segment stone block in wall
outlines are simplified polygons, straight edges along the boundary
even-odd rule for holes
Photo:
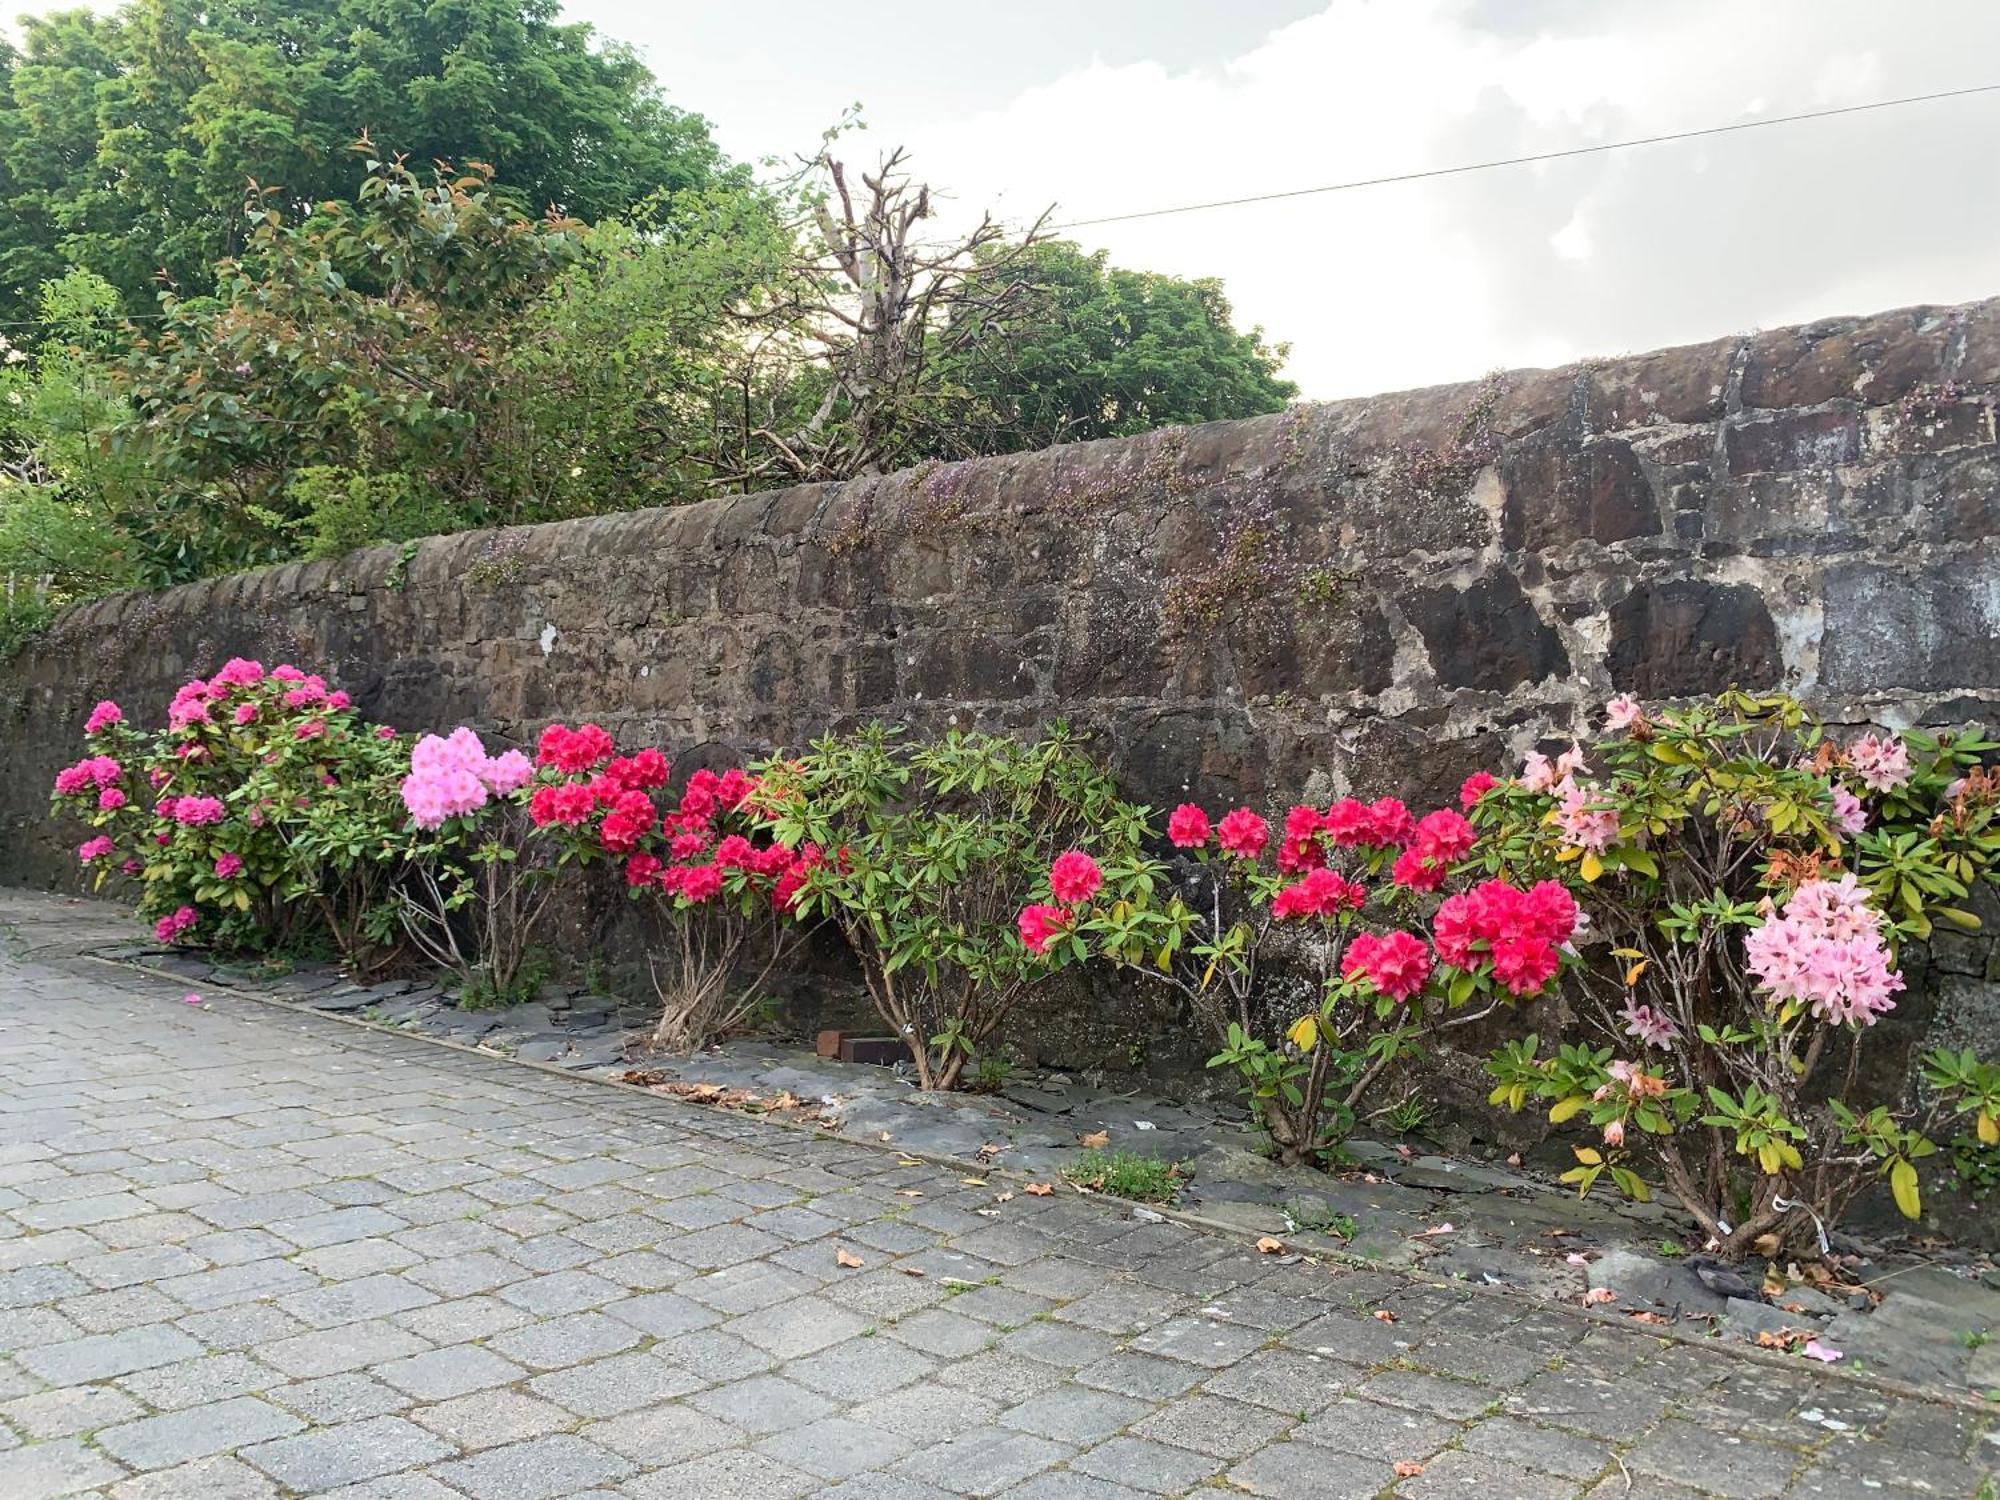
[[[1658,424],[1702,424],[1721,417],[1732,365],[1744,341],[1735,337],[1598,364],[1590,373],[1587,397],[1587,422],[1592,431],[1603,432]]]
[[[1630,443],[1614,438],[1579,440],[1560,431],[1541,433],[1508,446],[1496,463],[1504,494],[1503,545],[1510,550],[1546,550],[1584,539],[1610,543],[1661,534],[1659,503],[1648,478]]]
[[[1556,631],[1540,615],[1513,573],[1488,574],[1465,587],[1448,586],[1410,592],[1399,600],[1400,609],[1422,636],[1436,681],[1443,687],[1500,691],[1549,678],[1569,676],[1570,664]]]
[[[1685,697],[1735,686],[1753,690],[1777,685],[1783,665],[1776,627],[1767,604],[1755,588],[1744,584],[1722,584],[1690,579],[1640,584],[1609,609],[1609,643],[1605,661],[1614,687],[1644,698]]]
[[[1861,452],[1859,419],[1851,409],[1832,409],[1788,413],[1729,423],[1724,430],[1724,447],[1729,474],[1739,476],[1772,472],[1820,469],[1856,461]]]
[[[1829,566],[1824,580],[1825,620],[1818,678],[1823,691],[1844,695],[1869,695],[1910,689],[1937,691],[1992,689],[2000,680],[2000,548],[1974,546],[1970,538],[1943,557],[1915,556],[1899,562],[1859,560]]]
[[[1755,335],[1746,350],[1739,393],[1745,408],[1809,407],[1836,400],[1858,400],[1877,405],[1897,401],[1916,388],[1944,380],[1951,332],[1948,310],[1920,306],[1862,318],[1837,319]]]

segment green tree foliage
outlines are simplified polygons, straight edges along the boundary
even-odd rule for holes
[[[1289,347],[1265,343],[1261,329],[1238,331],[1219,279],[1182,279],[1111,266],[1105,251],[1087,253],[1071,242],[1049,241],[1032,246],[1027,263],[1008,266],[1005,274],[1029,290],[1016,306],[953,350],[942,376],[967,392],[968,426],[979,430],[979,451],[998,452],[1039,448],[1062,442],[1137,434],[1164,426],[1234,418],[1279,411],[1298,393],[1295,385],[1277,377]]]
[[[210,291],[214,263],[240,254],[259,219],[244,212],[246,184],[273,189],[291,214],[324,199],[351,201],[363,175],[347,146],[364,131],[418,161],[484,162],[532,214],[552,207],[588,222],[623,214],[660,192],[705,186],[726,169],[702,119],[666,104],[652,76],[629,48],[600,41],[588,25],[559,22],[557,0],[132,0],[109,17],[78,10],[23,19],[24,47],[0,54],[0,286],[17,311],[38,283],[77,263],[100,273],[142,310],[160,270],[184,296]]]

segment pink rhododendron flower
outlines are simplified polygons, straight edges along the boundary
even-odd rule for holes
[[[1867,828],[1867,814],[1860,799],[1844,786],[1836,785],[1831,789],[1836,823],[1844,833],[1851,835],[1858,834]]]
[[[348,709],[352,703],[351,697],[346,691],[337,690],[327,694],[326,703],[327,708],[334,711],[342,711]]]
[[[1217,827],[1218,842],[1224,851],[1240,857],[1254,859],[1261,855],[1268,843],[1270,830],[1264,819],[1247,807],[1238,807],[1224,816]]]
[[[1652,1007],[1632,1001],[1618,1013],[1625,1022],[1628,1034],[1645,1045],[1664,1049],[1680,1036],[1679,1028],[1672,1020]]]
[[[322,737],[327,729],[323,719],[313,718],[297,725],[294,732],[297,739],[306,740]]]
[[[1376,822],[1369,806],[1352,797],[1341,799],[1330,806],[1324,816],[1323,825],[1328,836],[1336,846],[1349,847],[1375,843]]]
[[[1440,809],[1427,814],[1415,824],[1413,837],[1409,841],[1410,849],[1426,859],[1448,863],[1461,859],[1472,850],[1477,841],[1476,829],[1459,813],[1448,809]]]
[[[1054,941],[1066,931],[1069,914],[1063,907],[1045,904],[1034,904],[1026,907],[1019,913],[1018,928],[1021,941],[1032,952],[1038,955],[1045,954]]]
[[[261,663],[243,658],[233,658],[211,678],[211,686],[251,686],[263,680],[266,671]]]
[[[1382,935],[1360,933],[1349,943],[1342,960],[1342,974],[1348,978],[1364,977],[1378,993],[1396,1001],[1406,1001],[1424,988],[1431,969],[1431,951],[1423,941],[1407,931],[1396,930]]]
[[[1441,886],[1447,874],[1447,864],[1441,859],[1426,856],[1417,845],[1402,851],[1392,866],[1391,877],[1393,883],[1403,888],[1420,891],[1433,891]]]
[[[269,675],[276,680],[284,682],[299,683],[307,680],[307,675],[302,670],[291,664],[281,664],[271,669]]]
[[[153,930],[159,942],[171,942],[198,923],[198,916],[194,908],[184,905],[172,913],[158,919]]]
[[[721,892],[723,885],[723,871],[718,865],[709,864],[690,867],[683,872],[679,888],[682,895],[691,902],[699,904],[712,899]]]
[[[122,710],[115,701],[107,699],[97,702],[86,722],[85,729],[86,735],[95,735],[123,720]]]
[[[1303,879],[1280,890],[1273,899],[1271,908],[1274,919],[1287,920],[1310,916],[1330,917],[1342,908],[1359,909],[1366,900],[1366,888],[1324,867],[1313,870]]]
[[[1167,825],[1167,834],[1171,843],[1180,848],[1200,848],[1206,846],[1212,831],[1209,817],[1199,805],[1190,802],[1179,805],[1170,816]]]
[[[1469,812],[1487,791],[1499,784],[1495,776],[1483,769],[1469,775],[1461,785],[1459,797],[1462,810]]]
[[[396,731],[391,725],[378,725],[374,731],[375,737],[382,740],[393,740],[396,736]]]
[[[111,854],[114,848],[113,842],[108,836],[98,835],[78,846],[77,854],[80,862],[87,864]]]
[[[213,869],[218,878],[229,879],[239,875],[245,866],[241,856],[232,852],[226,852],[215,859]]]
[[[1318,838],[1324,825],[1320,813],[1310,806],[1296,805],[1287,812],[1277,860],[1278,869],[1283,873],[1296,873],[1325,864],[1325,851]]]
[[[170,817],[183,826],[205,826],[221,822],[226,817],[226,808],[220,799],[210,796],[190,796],[177,799]]]
[[[1073,905],[1091,898],[1102,885],[1102,874],[1096,862],[1082,850],[1069,850],[1056,857],[1050,869],[1050,886],[1056,900],[1066,905]]]
[[[97,804],[100,810],[114,811],[126,805],[128,799],[126,793],[116,786],[103,788],[98,795]]]
[[[1538,751],[1532,751],[1525,757],[1519,780],[1521,785],[1530,792],[1544,793],[1549,791],[1555,786],[1557,779],[1553,764],[1547,756]]]
[[[144,866],[140,860],[133,858],[124,861],[120,868],[123,874],[129,877],[139,875],[143,870]]]
[[[539,787],[530,800],[530,817],[537,827],[553,823],[572,825],[581,824],[589,818],[595,809],[596,800],[587,785],[568,783],[563,785]]]
[[[239,726],[245,726],[255,721],[258,716],[258,705],[252,702],[245,702],[237,705],[233,713],[234,722]]]
[[[1626,1129],[1624,1119],[1615,1117],[1604,1125],[1602,1135],[1604,1144],[1611,1147],[1619,1147],[1624,1144]]]
[[[1867,735],[1848,748],[1848,760],[1855,773],[1870,790],[1881,793],[1895,790],[1908,781],[1912,773],[1907,748],[1899,739]]]
[[[691,861],[703,855],[709,847],[711,841],[705,833],[689,831],[676,834],[670,842],[670,854],[676,861],[685,862]]]
[[[1391,847],[1405,845],[1413,838],[1416,826],[1416,818],[1401,800],[1393,797],[1384,797],[1369,805],[1369,814],[1373,825],[1371,838],[1366,841],[1380,847]]]
[[[1596,854],[1604,853],[1620,834],[1620,819],[1616,810],[1593,802],[1593,790],[1585,785],[1569,780],[1562,785],[1555,823],[1562,830],[1566,844]]]
[[[1606,728],[1612,731],[1623,731],[1643,721],[1645,712],[1640,702],[1630,694],[1621,694],[1611,699],[1606,706]]]
[[[589,771],[612,756],[614,745],[609,733],[596,724],[584,724],[573,730],[558,722],[547,727],[538,741],[536,760],[537,765],[549,765],[566,774],[575,775]]]
[[[525,786],[534,776],[534,766],[525,754],[518,750],[509,750],[498,756],[486,761],[478,772],[490,792],[498,796],[507,796]]]
[[[1580,916],[1574,900],[1558,882],[1544,881],[1524,892],[1501,880],[1490,880],[1444,899],[1433,920],[1432,935],[1440,958],[1458,968],[1473,969],[1490,960],[1495,978],[1518,997],[1539,993],[1561,966],[1561,948],[1576,932]]]
[[[1870,1025],[1895,1006],[1893,995],[1905,987],[1901,974],[1890,967],[1882,914],[1870,904],[1867,892],[1850,872],[1837,881],[1813,880],[1801,884],[1787,899],[1780,913],[1749,934],[1745,941],[1746,963],[1775,1002],[1803,1002],[1825,1023]]]
[[[663,867],[659,858],[649,853],[640,852],[631,854],[624,865],[624,878],[628,887],[636,888],[646,886],[654,881]]]

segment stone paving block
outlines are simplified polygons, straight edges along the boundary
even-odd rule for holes
[[[435,1436],[398,1417],[386,1416],[316,1430],[247,1448],[238,1455],[294,1491],[311,1494],[419,1467],[448,1455],[451,1449]]]
[[[1141,1334],[1131,1342],[1134,1350],[1187,1362],[1211,1369],[1220,1369],[1246,1357],[1264,1344],[1267,1336],[1262,1330],[1238,1327],[1198,1316],[1172,1319]]]
[[[1388,1370],[1370,1377],[1356,1389],[1354,1394],[1375,1401],[1402,1406],[1463,1422],[1479,1415],[1498,1402],[1498,1394],[1489,1389],[1415,1371]]]
[[[1420,1460],[1451,1442],[1459,1430],[1455,1424],[1429,1415],[1344,1397],[1292,1430],[1290,1436],[1298,1442],[1337,1449],[1354,1455],[1382,1457],[1387,1461]]]
[[[1149,1495],[1174,1495],[1197,1488],[1223,1469],[1223,1461],[1199,1453],[1158,1443],[1146,1438],[1121,1435],[1088,1450],[1070,1461],[1070,1470],[1109,1480]]]
[[[935,1362],[911,1349],[884,1337],[853,1339],[786,1365],[786,1375],[795,1382],[828,1395],[851,1401],[869,1400],[924,1378],[935,1370]]]
[[[490,1350],[474,1345],[455,1345],[376,1365],[370,1371],[375,1377],[423,1401],[437,1401],[509,1383],[524,1377],[526,1371]]]
[[[175,1320],[175,1326],[214,1350],[239,1350],[309,1331],[305,1325],[271,1304],[254,1303],[183,1316]]]
[[[349,1240],[302,1252],[294,1259],[296,1263],[318,1276],[333,1280],[349,1280],[377,1274],[403,1272],[423,1262],[416,1252],[392,1240],[380,1237]]]
[[[1231,1487],[1273,1500],[1375,1500],[1395,1479],[1390,1461],[1325,1450],[1304,1442],[1277,1443],[1228,1468],[1224,1477]]]
[[[579,1434],[594,1443],[650,1467],[679,1464],[716,1451],[738,1446],[744,1440],[742,1432],[716,1418],[680,1405],[669,1405],[643,1410],[581,1427]]]
[[[380,1274],[323,1286],[277,1298],[279,1307],[312,1326],[326,1328],[380,1318],[438,1301],[436,1295],[396,1275]]]
[[[819,1486],[819,1479],[791,1468],[766,1455],[745,1450],[734,1450],[710,1455],[642,1476],[624,1486],[632,1500],[792,1500]]]
[[[1669,1406],[1671,1397],[1631,1381],[1611,1382],[1565,1369],[1542,1374],[1505,1398],[1506,1411],[1538,1422],[1568,1428],[1611,1441],[1627,1440],[1633,1432],[1647,1430]]]
[[[1625,1466],[1634,1473],[1676,1482],[1692,1479],[1702,1488],[1732,1500],[1762,1500],[1782,1494],[1794,1475],[1804,1466],[1798,1451],[1669,1419],[1659,1424],[1624,1455]]]
[[[112,1500],[224,1500],[278,1500],[279,1493],[271,1479],[235,1458],[225,1455],[215,1455],[115,1483],[108,1492]]]
[[[1056,1365],[1071,1371],[1082,1369],[1107,1357],[1116,1349],[1116,1342],[1108,1336],[1090,1330],[1051,1321],[1035,1321],[1002,1336],[997,1347],[1004,1353]]]
[[[0,1494],[11,1500],[54,1500],[123,1478],[127,1472],[107,1456],[73,1438],[32,1444],[0,1453]]]
[[[132,1286],[71,1298],[57,1305],[58,1310],[91,1333],[113,1333],[174,1321],[184,1314],[185,1308],[148,1285]]]
[[[790,1302],[732,1319],[722,1325],[723,1332],[748,1342],[781,1359],[795,1359],[858,1337],[870,1325],[864,1317],[845,1309],[810,1301],[803,1303]]]
[[[96,1334],[77,1339],[18,1349],[15,1356],[27,1371],[52,1385],[77,1385],[177,1362],[205,1352],[193,1338],[165,1323],[114,1333]]]
[[[866,1470],[886,1468],[911,1450],[912,1441],[888,1430],[840,1417],[832,1417],[780,1431],[756,1444],[756,1451],[794,1469],[831,1481],[849,1478]]]
[[[702,1381],[658,1354],[649,1352],[615,1356],[533,1379],[527,1388],[583,1417],[607,1417],[644,1407],[659,1405],[702,1388]]]
[[[716,1325],[722,1321],[722,1314],[671,1292],[657,1292],[631,1296],[625,1295],[622,1288],[616,1288],[619,1298],[602,1309],[608,1315],[655,1338],[669,1338]]]
[[[371,1320],[295,1335],[259,1347],[258,1358],[297,1380],[337,1374],[422,1353],[430,1347],[424,1340],[386,1320]]]
[[[1320,1411],[1368,1377],[1364,1369],[1338,1361],[1285,1349],[1264,1349],[1204,1380],[1204,1392],[1294,1415]]]
[[[89,1384],[70,1386],[15,1398],[0,1404],[0,1419],[32,1442],[87,1433],[143,1415],[140,1404],[108,1385]]]
[[[812,1500],[953,1500],[949,1494],[932,1486],[896,1476],[876,1473],[861,1475],[831,1487],[813,1492]]]
[[[598,1313],[585,1312],[524,1325],[493,1337],[489,1346],[511,1359],[538,1371],[561,1368],[624,1351],[642,1342],[640,1331]]]
[[[432,1405],[414,1408],[408,1418],[469,1452],[558,1432],[575,1424],[575,1415],[549,1401],[511,1390],[488,1390],[461,1396]]]
[[[673,1361],[703,1380],[714,1382],[735,1380],[768,1371],[779,1363],[776,1357],[753,1344],[716,1329],[708,1329],[674,1337],[669,1344]]]
[[[1612,1463],[1611,1445],[1553,1428],[1543,1428],[1506,1418],[1492,1418],[1473,1425],[1464,1433],[1463,1446],[1469,1452],[1484,1455],[1516,1466],[1576,1480],[1588,1480],[1605,1471]]]
[[[1154,1355],[1121,1350],[1079,1371],[1075,1379],[1082,1385],[1151,1400],[1164,1400],[1185,1394],[1199,1383],[1207,1372],[1202,1367]]]
[[[1057,1367],[1007,1354],[996,1349],[986,1351],[945,1365],[937,1376],[939,1382],[975,1393],[1004,1404],[1014,1404],[1062,1382],[1065,1374]]]
[[[556,1500],[589,1486],[609,1484],[637,1472],[636,1463],[573,1435],[557,1434],[494,1448],[467,1459],[437,1465],[436,1476],[478,1500]]]
[[[267,1390],[266,1397],[298,1413],[317,1427],[358,1421],[365,1418],[403,1412],[414,1404],[414,1398],[364,1374],[352,1372],[305,1380]]]
[[[689,1405],[758,1438],[819,1420],[834,1413],[836,1404],[819,1394],[776,1375],[761,1375],[716,1386],[688,1398]]]
[[[995,1331],[986,1324],[959,1315],[945,1308],[929,1308],[899,1319],[887,1331],[895,1339],[934,1357],[949,1359],[961,1357],[989,1347],[996,1339]]]
[[[1003,1492],[998,1500],[1144,1500],[1144,1492],[1102,1479],[1068,1471],[1059,1471],[1038,1476]]]
[[[535,1321],[532,1314],[492,1297],[474,1296],[439,1302],[394,1315],[390,1322],[431,1344],[446,1345],[486,1339],[509,1330],[523,1327]]]
[[[971,1429],[994,1424],[1001,1408],[999,1403],[986,1397],[940,1384],[929,1384],[901,1390],[851,1408],[849,1416],[927,1443],[941,1441]]]
[[[894,1467],[892,1472],[945,1488],[956,1495],[990,1497],[1074,1455],[1075,1448],[1006,1427],[978,1427],[917,1452]]]
[[[1573,1482],[1545,1474],[1529,1472],[1488,1456],[1450,1449],[1425,1462],[1421,1474],[1404,1477],[1396,1486],[1395,1494],[1414,1500],[1438,1500],[1469,1495],[1504,1496],[1509,1500],[1573,1500],[1577,1488]]]
[[[404,1272],[405,1279],[440,1296],[453,1298],[491,1291],[521,1279],[530,1274],[517,1263],[490,1251],[478,1250],[419,1262]]]
[[[103,1450],[134,1469],[159,1469],[297,1432],[306,1425],[300,1418],[251,1396],[242,1396],[122,1424],[97,1432],[95,1441]]]
[[[242,1352],[224,1352],[124,1376],[118,1382],[121,1387],[156,1409],[171,1410],[257,1393],[283,1382],[283,1376]]]

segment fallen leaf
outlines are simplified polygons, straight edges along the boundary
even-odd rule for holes
[[[884,1131],[879,1134],[878,1139],[883,1142],[888,1142],[893,1139],[892,1132]]]
[[[1100,1130],[1086,1134],[1081,1134],[1077,1136],[1078,1143],[1088,1149],[1101,1149],[1109,1146],[1110,1136],[1108,1130]]]
[[[1673,1320],[1658,1313],[1644,1309],[1627,1309],[1627,1315],[1632,1321],[1654,1325],[1670,1325]]]
[[[921,1190],[911,1189],[899,1190],[899,1196],[903,1196],[907,1198],[918,1199],[922,1198],[924,1194]]]
[[[968,1186],[984,1186],[988,1185],[987,1179],[980,1177],[969,1177],[960,1178],[960,1184]]]
[[[1410,1460],[1396,1461],[1392,1466],[1394,1474],[1401,1478],[1415,1477],[1425,1473],[1425,1466],[1420,1462]]]
[[[1418,1233],[1415,1237],[1430,1237],[1446,1235],[1456,1232],[1455,1225],[1448,1221]]]
[[[906,1156],[898,1156],[897,1165],[903,1167],[917,1167],[924,1164],[918,1159]]]
[[[913,1278],[923,1278],[928,1274],[922,1267],[913,1265],[903,1264],[895,1267],[900,1273]]]
[[[1830,1348],[1815,1338],[1807,1341],[1800,1352],[1806,1357],[1830,1364],[1839,1361],[1845,1357],[1843,1352]]]
[[[1574,1251],[1565,1256],[1566,1263],[1572,1266],[1585,1267],[1590,1264],[1590,1259],[1585,1255]]]
[[[1012,1191],[1006,1191],[995,1195],[995,1203],[1003,1203],[1012,1201],[1015,1195]]]
[[[1509,1154],[1505,1160],[1507,1166],[1513,1168],[1518,1168],[1522,1166],[1522,1155],[1518,1152]]]
[[[1755,1342],[1758,1347],[1781,1350],[1788,1349],[1795,1336],[1788,1330],[1764,1330],[1756,1334]]]
[[[841,1268],[852,1269],[861,1268],[864,1264],[863,1259],[843,1248],[836,1247],[835,1258],[836,1265]]]
[[[1397,1153],[1400,1158],[1406,1160],[1412,1159],[1415,1153],[1409,1146],[1399,1144],[1396,1148]]]
[[[1260,1254],[1274,1255],[1283,1253],[1287,1247],[1281,1239],[1269,1236],[1259,1237],[1256,1243],[1256,1248]]]
[[[1032,1196],[1043,1197],[1052,1195],[1053,1191],[1052,1184],[1031,1182],[1025,1185],[1023,1191]]]
[[[1377,1309],[1372,1313],[1372,1317],[1379,1321],[1392,1324],[1398,1321],[1397,1314],[1387,1309]]]
[[[1582,1296],[1582,1300],[1585,1305],[1596,1305],[1607,1304],[1616,1300],[1617,1296],[1616,1292],[1608,1288],[1600,1287],[1587,1290]]]

